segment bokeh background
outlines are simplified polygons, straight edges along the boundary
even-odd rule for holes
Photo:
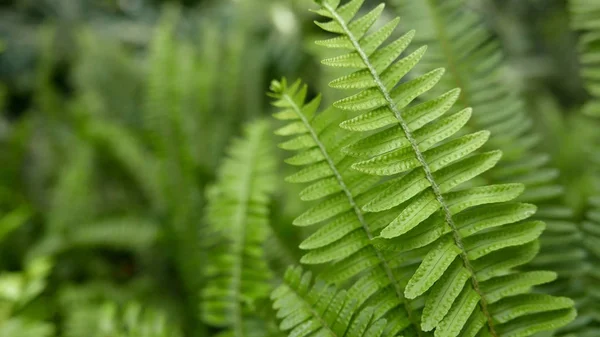
[[[272,78],[303,78],[314,92],[324,92],[326,104],[338,98],[327,86],[332,73],[319,65],[326,53],[312,43],[320,32],[312,22],[311,0],[194,0],[170,1],[148,0],[0,0],[0,271],[0,336],[121,336],[119,331],[148,325],[188,336],[205,336],[215,332],[198,320],[198,272],[207,258],[198,229],[202,227],[205,190],[214,181],[216,169],[230,139],[240,134],[243,123],[272,113],[266,92]],[[544,139],[539,146],[552,155],[553,165],[563,170],[560,179],[567,188],[565,200],[581,218],[591,189],[589,168],[578,160],[588,152],[589,136],[597,132],[578,111],[588,97],[578,71],[577,36],[572,29],[565,0],[473,0],[468,4],[486,18],[486,24],[500,40],[507,57],[503,71],[506,81],[521,92]],[[289,225],[304,207],[297,199],[298,188],[280,180],[271,214],[272,235],[267,246],[271,268],[280,278],[285,267],[299,260],[298,242],[305,234]],[[386,17],[403,16],[388,5]],[[289,170],[281,164],[281,177]]]

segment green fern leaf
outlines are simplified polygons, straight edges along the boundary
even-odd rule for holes
[[[447,298],[439,297],[440,302],[426,301],[421,324],[424,330],[435,330],[435,336],[458,337],[463,329],[472,335],[484,330],[493,336],[504,336],[496,330],[496,307],[489,307],[480,284],[484,280],[499,277],[535,255],[536,240],[545,226],[539,222],[514,222],[526,218],[515,213],[515,221],[500,224],[487,230],[473,231],[470,236],[462,236],[460,229],[464,225],[458,221],[462,211],[476,212],[479,208],[511,201],[523,192],[523,186],[518,184],[493,185],[455,190],[459,185],[467,182],[496,164],[490,164],[454,184],[437,172],[447,168],[446,175],[451,175],[450,164],[457,172],[487,142],[490,132],[484,131],[455,136],[466,121],[447,129],[439,127],[455,116],[444,117],[454,102],[446,99],[451,96],[449,91],[431,102],[416,105],[411,102],[424,95],[442,79],[443,69],[434,70],[404,82],[400,82],[420,57],[406,56],[394,62],[398,54],[388,53],[390,62],[380,63],[375,50],[366,50],[364,46],[368,38],[363,23],[372,21],[344,14],[346,9],[360,7],[362,0],[354,0],[338,8],[324,1],[317,12],[333,20],[326,25],[335,26],[339,36],[318,43],[330,48],[351,50],[339,58],[361,57],[362,65],[343,80],[346,84],[343,89],[362,89],[358,92],[333,104],[336,108],[360,114],[340,125],[351,130],[371,130],[392,125],[347,148],[349,153],[355,153],[357,149],[368,157],[352,165],[355,170],[375,176],[398,176],[415,185],[401,184],[400,199],[390,202],[390,184],[384,184],[383,196],[373,196],[376,201],[385,200],[386,204],[379,207],[366,206],[363,211],[379,209],[396,217],[380,230],[380,237],[395,243],[421,236],[426,232],[419,227],[430,228],[441,220],[443,228],[436,236],[422,241],[426,246],[416,247],[412,242],[409,247],[423,249],[426,253],[422,255],[417,269],[400,269],[410,277],[405,290],[406,297],[411,299],[423,295],[430,299],[436,285],[454,288],[461,293]],[[555,320],[546,320],[526,331],[549,329],[566,322],[557,316]],[[548,305],[534,305],[535,309],[547,314],[545,319],[564,309]],[[410,125],[404,116],[419,116],[426,122]],[[460,272],[464,268],[470,282],[466,282],[452,275]],[[389,142],[393,132],[407,141]],[[448,308],[446,313],[434,311],[438,306]],[[357,77],[360,84],[352,85],[353,76]],[[511,324],[521,319],[515,316],[513,320],[502,324]],[[511,255],[522,251],[530,255]],[[456,119],[469,118],[459,114]],[[450,268],[456,260],[459,266]],[[365,76],[365,72],[371,78],[370,83]],[[529,316],[539,315],[534,310]],[[444,281],[458,283],[445,285]],[[482,280],[478,275],[481,271],[484,276]],[[372,34],[381,34],[376,29]],[[509,310],[518,310],[512,305]],[[479,323],[483,315],[484,324]],[[356,62],[349,67],[355,68]]]
[[[289,86],[285,79],[280,82],[274,81],[271,87],[272,91],[271,95],[276,99],[274,105],[283,110],[273,116],[289,123],[281,129],[287,129],[299,122],[303,124],[304,133],[296,137],[306,137],[308,146],[292,158],[313,158],[302,162],[305,167],[292,176],[297,178],[300,173],[305,177],[302,181],[311,183],[301,194],[302,200],[320,200],[320,202],[299,216],[293,223],[298,226],[310,226],[322,223],[321,227],[300,244],[300,248],[307,251],[300,261],[306,264],[333,264],[335,268],[324,276],[327,280],[338,283],[346,282],[356,275],[364,274],[349,291],[355,300],[357,306],[375,305],[380,295],[385,293],[391,295],[390,306],[387,310],[375,312],[375,319],[385,318],[398,326],[398,331],[419,331],[418,325],[414,323],[410,326],[413,313],[403,295],[400,282],[394,274],[392,265],[393,261],[387,256],[372,246],[373,233],[390,219],[381,220],[379,214],[365,214],[361,208],[370,198],[365,192],[371,189],[381,179],[352,170],[351,165],[353,160],[344,153],[343,146],[355,142],[358,136],[337,127],[346,115],[334,107],[317,114],[320,95],[307,103],[305,99],[306,87],[298,81]],[[374,287],[367,292],[360,288],[363,284],[370,284]],[[344,272],[333,271],[338,267],[344,269]],[[286,113],[293,110],[295,117]],[[344,268],[345,264],[352,264],[352,267]],[[356,262],[363,260],[362,265]],[[289,140],[282,144],[289,144]]]
[[[265,259],[262,246],[268,234],[268,212],[269,198],[274,188],[275,164],[269,136],[270,129],[268,123],[259,121],[248,125],[244,132],[244,138],[234,140],[229,151],[229,156],[222,164],[217,182],[208,195],[207,217],[210,229],[213,233],[214,251],[206,270],[207,283],[202,292],[201,313],[205,322],[211,325],[229,329],[234,336],[244,336],[251,306],[259,299],[267,297],[270,290],[270,272]]]

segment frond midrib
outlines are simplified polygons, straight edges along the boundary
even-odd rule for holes
[[[305,126],[327,162],[341,188],[359,221],[363,230],[370,241],[373,240],[373,235],[366,222],[362,210],[358,206],[351,192],[347,186],[341,174],[337,168],[333,159],[329,154],[325,145],[320,140],[316,132],[299,107],[291,97],[287,94],[283,94],[282,98],[286,100],[300,118]],[[406,299],[395,278],[388,262],[378,249],[371,245],[382,265],[390,282],[393,287],[397,297],[403,305],[411,324],[415,326],[420,337],[421,331],[418,325],[415,321],[411,311],[406,302]]]
[[[423,154],[418,148],[418,144],[414,138],[411,131],[396,106],[391,96],[368,57],[342,17],[327,3],[323,3],[322,6],[329,11],[333,18],[340,26],[369,71],[377,87],[387,102],[387,106],[393,113],[397,119],[415,154],[431,186],[435,196],[442,209],[446,222],[450,226],[455,243],[461,252],[460,255],[466,268],[470,274],[472,284],[475,291],[480,297],[480,304],[482,311],[486,318],[489,329],[492,336],[498,337],[494,329],[494,325],[492,317],[487,308],[487,303],[481,290],[473,268],[468,257],[467,253],[449,208],[444,199],[439,186],[436,182]]]

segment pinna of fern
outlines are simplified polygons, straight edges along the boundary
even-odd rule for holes
[[[459,189],[454,189],[494,166],[501,156],[498,151],[473,153],[487,141],[489,133],[484,131],[455,137],[470,117],[470,108],[444,116],[458,96],[458,90],[453,90],[416,106],[409,103],[434,86],[444,73],[441,68],[399,85],[400,80],[418,62],[425,49],[420,49],[396,61],[411,40],[413,33],[409,33],[381,48],[379,47],[393,32],[399,20],[393,20],[366,36],[367,32],[382,12],[383,6],[379,6],[360,18],[354,18],[364,1],[354,0],[340,7],[337,0],[318,1],[320,7],[316,13],[332,20],[318,25],[322,28],[339,36],[318,43],[326,47],[349,50],[349,53],[322,61],[327,65],[358,69],[353,73],[333,81],[330,85],[342,89],[359,89],[358,93],[334,103],[336,108],[360,114],[342,123],[343,128],[353,131],[374,131],[386,128],[345,148],[348,153],[360,153],[361,160],[350,166],[357,171],[374,176],[389,176],[388,180],[370,189],[375,196],[364,206],[356,206],[361,212],[391,214],[391,220],[379,228],[377,240],[368,240],[347,236],[343,245],[329,247],[328,255],[340,260],[361,249],[382,241],[408,251],[420,248],[422,260],[405,287],[403,295],[412,300],[425,294],[421,316],[421,328],[425,331],[435,330],[435,336],[528,336],[539,331],[553,329],[569,322],[576,315],[569,299],[529,293],[531,286],[553,280],[553,274],[541,272],[521,273],[514,271],[513,267],[523,264],[535,255],[538,237],[545,225],[538,221],[523,221],[533,213],[534,206],[520,203],[507,203],[523,192],[521,184],[505,184]],[[338,177],[329,163],[335,158],[322,158],[314,148],[314,138],[304,123],[291,123],[286,130],[302,134],[287,143],[296,149],[308,149],[298,156],[313,164],[297,174],[306,181]],[[349,208],[324,206],[321,211],[305,214],[298,223],[305,225],[316,224]],[[378,265],[382,260],[358,260],[353,263],[369,266]],[[345,221],[341,219],[340,224],[328,224],[330,230],[340,230]],[[313,259],[317,264],[320,251],[314,251]],[[289,111],[283,110],[283,116],[290,115]],[[324,144],[316,144],[321,150]]]
[[[456,105],[462,108],[473,107],[473,115],[466,127],[476,130],[483,129],[491,131],[490,141],[484,147],[503,151],[503,157],[493,170],[483,174],[482,178],[489,183],[519,182],[525,185],[525,192],[517,199],[522,202],[535,204],[539,209],[532,218],[546,222],[546,229],[540,239],[541,251],[531,265],[535,268],[557,271],[561,281],[551,284],[557,291],[564,292],[569,286],[569,280],[581,276],[585,271],[581,266],[584,252],[581,248],[581,234],[574,220],[573,210],[561,201],[565,189],[558,181],[560,171],[548,165],[551,159],[549,155],[534,149],[542,139],[534,127],[534,120],[519,92],[503,77],[502,72],[506,68],[502,48],[499,42],[487,28],[479,14],[470,8],[465,0],[444,1],[430,0],[416,2],[405,0],[394,0],[394,4],[407,20],[407,26],[416,28],[415,41],[429,46],[427,52],[415,67],[418,73],[423,74],[436,67],[447,68],[447,74],[434,89],[425,95],[431,97],[459,86],[462,90]]]
[[[268,217],[270,196],[275,186],[275,160],[269,139],[270,127],[266,121],[258,121],[248,125],[244,132],[244,137],[233,141],[228,152],[228,156],[220,167],[217,181],[208,192],[207,220],[209,227],[204,237],[211,241],[210,254],[205,272],[206,282],[201,295],[201,309],[202,319],[209,325],[225,329],[225,334],[238,337],[253,333],[257,336],[262,336],[261,331],[248,327],[256,327],[253,307],[259,299],[269,297],[271,274],[264,256],[263,244],[268,232]]]

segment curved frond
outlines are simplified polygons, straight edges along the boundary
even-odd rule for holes
[[[447,91],[432,101],[412,103],[436,85],[444,73],[442,67],[406,81],[401,80],[416,64],[421,48],[397,60],[414,33],[410,32],[381,48],[391,31],[387,24],[368,33],[381,11],[381,5],[361,17],[355,17],[363,0],[353,0],[341,6],[337,0],[320,1],[317,13],[332,20],[318,25],[337,36],[317,43],[329,48],[346,50],[346,54],[322,61],[327,65],[342,60],[355,60],[350,63],[337,63],[336,66],[354,69],[352,73],[333,82],[346,81],[338,88],[352,90],[354,94],[335,103],[335,107],[359,115],[342,123],[342,127],[357,131],[370,131],[368,140],[362,146],[379,148],[382,139],[394,128],[398,139],[382,153],[362,158],[351,166],[357,171],[377,176],[390,176],[389,180],[365,193],[373,198],[386,192],[388,197],[377,198],[386,203],[385,207],[377,203],[361,210],[366,212],[376,208],[380,217],[389,216],[381,226],[377,238],[382,245],[389,244],[391,249],[407,240],[411,241],[410,248],[421,248],[418,252],[412,251],[419,261],[417,271],[408,270],[409,281],[404,291],[406,297],[413,300],[425,295],[421,326],[423,330],[433,330],[436,337],[472,336],[479,334],[494,336],[529,336],[539,331],[555,329],[573,319],[575,314],[571,299],[560,298],[528,304],[529,287],[512,302],[505,308],[487,302],[483,283],[513,272],[512,268],[527,261],[519,250],[531,249],[545,226],[543,222],[526,220],[532,212],[510,218],[494,219],[484,226],[466,232],[460,231],[472,225],[469,212],[483,212],[484,207],[503,207],[523,193],[523,185],[507,183],[475,187],[468,183],[493,166],[499,158],[499,152],[477,152],[488,140],[489,132],[460,133],[458,128],[444,129],[443,125],[455,119],[460,120],[466,112],[449,112],[457,97],[445,104],[438,103],[456,91]],[[498,316],[505,311],[511,312],[508,316]],[[408,187],[392,198],[388,196]],[[485,270],[485,278],[479,275]],[[553,300],[560,304],[550,305]]]
[[[270,271],[267,265],[262,245],[268,234],[268,218],[270,195],[274,188],[275,164],[269,136],[270,128],[266,121],[259,121],[248,125],[244,132],[244,137],[234,140],[229,150],[229,155],[221,165],[218,179],[208,195],[207,218],[209,227],[213,234],[209,239],[215,241],[206,270],[207,283],[202,292],[202,306],[201,311],[204,321],[211,325],[230,329],[235,337],[246,336],[246,332],[248,308],[258,299],[267,297],[270,290]]]

